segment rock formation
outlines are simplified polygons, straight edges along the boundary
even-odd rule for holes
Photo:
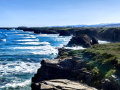
[[[92,45],[96,44],[100,44],[98,42],[98,39],[95,37],[92,37]]]
[[[80,46],[78,45],[85,47],[90,47],[91,45],[91,39],[85,34],[79,36],[73,37],[72,38],[67,45],[68,46]]]
[[[118,28],[109,28],[106,30],[104,29],[99,32],[99,38],[100,40],[104,40],[112,42],[120,42],[120,29]]]
[[[91,72],[86,71],[85,67],[86,68],[86,65],[83,59],[83,60],[78,57],[73,57],[74,58],[54,59],[54,60],[48,60],[48,59],[47,60],[45,59],[41,61],[41,68],[38,69],[37,74],[34,75],[34,77],[32,78],[32,84],[31,84],[32,90],[39,90],[42,89],[44,87],[45,89],[46,85],[48,85],[49,86],[49,88],[58,88],[59,85],[56,86],[56,84],[60,83],[60,81],[59,80],[54,80],[54,82],[51,81],[46,81],[46,80],[60,79],[61,80],[61,79],[68,79],[68,85],[70,85],[69,83],[71,83],[72,85],[74,86],[75,84],[74,83],[72,84],[72,82],[69,82],[69,80],[73,80],[73,81],[79,81],[79,82],[81,81],[85,83],[90,83],[91,80],[92,78],[92,73]],[[67,87],[67,85],[64,85],[64,87],[61,85],[60,88],[76,88],[76,86],[75,87],[71,87],[69,86]],[[62,83],[65,83],[65,80],[64,81],[61,81]],[[38,89],[35,89],[36,87],[40,87]],[[53,83],[56,82],[56,84]],[[54,84],[54,85],[51,85],[51,84]],[[57,89],[54,89],[54,90],[57,90]],[[80,87],[78,89],[81,88]],[[45,83],[45,82],[47,82]],[[80,85],[80,84],[78,83]],[[50,83],[50,84],[49,83]],[[84,89],[84,88],[83,88]],[[74,89],[73,90],[74,90]]]
[[[116,75],[112,75],[110,76],[108,77],[110,78],[106,78],[101,81],[101,85],[103,90],[120,90],[120,77],[119,79]]]
[[[69,31],[65,30],[64,30],[60,31],[59,37],[60,36],[70,36],[71,35]]]

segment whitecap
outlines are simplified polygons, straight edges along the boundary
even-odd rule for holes
[[[1,88],[6,88],[13,87],[11,88],[23,87],[30,84],[31,82],[31,80],[26,80],[26,81],[19,83],[21,82],[17,83],[18,82],[14,83],[9,83],[5,85],[0,87]]]
[[[78,50],[87,49],[82,47],[82,46],[79,46],[75,47],[63,47],[66,49]]]
[[[2,65],[1,63],[0,68],[0,72],[2,72],[2,74],[0,76],[7,75],[11,75],[14,71],[14,74],[27,73],[32,73],[30,74],[35,73],[36,73],[38,68],[40,67],[40,64],[38,63],[34,63],[26,62],[18,61],[14,62],[8,61],[9,62],[5,65]]]
[[[6,42],[6,39],[1,39],[1,41]]]
[[[58,37],[60,35],[58,34],[37,34],[36,37]]]
[[[24,39],[22,40],[15,40],[18,41],[39,41],[39,39]]]
[[[49,45],[45,45],[47,46],[32,46],[20,47],[10,47],[13,49],[35,49],[33,50],[38,49],[45,51],[43,50],[48,50],[52,48],[53,50],[53,47]]]
[[[111,42],[99,40],[98,41],[99,44],[104,44],[109,43]]]
[[[46,44],[47,45],[51,43],[48,42],[27,42],[23,43],[18,43],[16,44],[20,44],[31,45],[35,45]]]

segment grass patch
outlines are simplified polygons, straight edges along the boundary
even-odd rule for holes
[[[87,64],[87,70],[92,71],[93,75],[93,76],[92,80],[91,85],[96,87],[100,87],[101,83],[101,80],[104,78],[110,77],[109,76],[114,74],[120,77],[120,43],[110,43],[106,44],[96,44],[91,47],[84,50],[72,50],[68,52],[69,53],[64,55],[71,56],[78,56],[84,58],[84,57],[86,58],[90,58],[86,60]]]

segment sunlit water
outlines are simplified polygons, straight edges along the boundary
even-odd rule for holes
[[[64,45],[66,45],[71,38],[71,36],[69,37],[64,37],[60,36],[57,34],[53,35],[41,34],[36,34],[28,32],[13,30],[0,30],[0,90],[30,90],[31,79],[37,71],[37,70],[40,66],[40,62],[43,58],[47,58],[51,59],[56,57],[58,53],[58,50],[54,48],[58,47],[62,47]]]
[[[66,37],[60,36],[57,34],[35,34],[31,32],[25,32],[21,30],[17,31],[18,30],[2,30],[1,28],[0,33],[0,90],[30,90],[31,80],[31,79],[37,71],[37,70],[40,66],[40,63],[43,58],[53,59],[53,58],[57,57],[58,53],[57,47],[61,47],[64,45],[66,45],[71,38],[73,36]],[[85,49],[85,48],[78,46],[80,47],[66,47],[64,48],[77,50],[80,49]],[[107,43],[109,42],[103,41],[99,41],[99,43]]]

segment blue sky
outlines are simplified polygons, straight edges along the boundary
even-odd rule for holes
[[[55,26],[70,25],[86,24],[90,24],[109,23],[120,23],[120,0],[0,0],[0,27],[12,27],[23,26],[34,27],[51,26]]]

